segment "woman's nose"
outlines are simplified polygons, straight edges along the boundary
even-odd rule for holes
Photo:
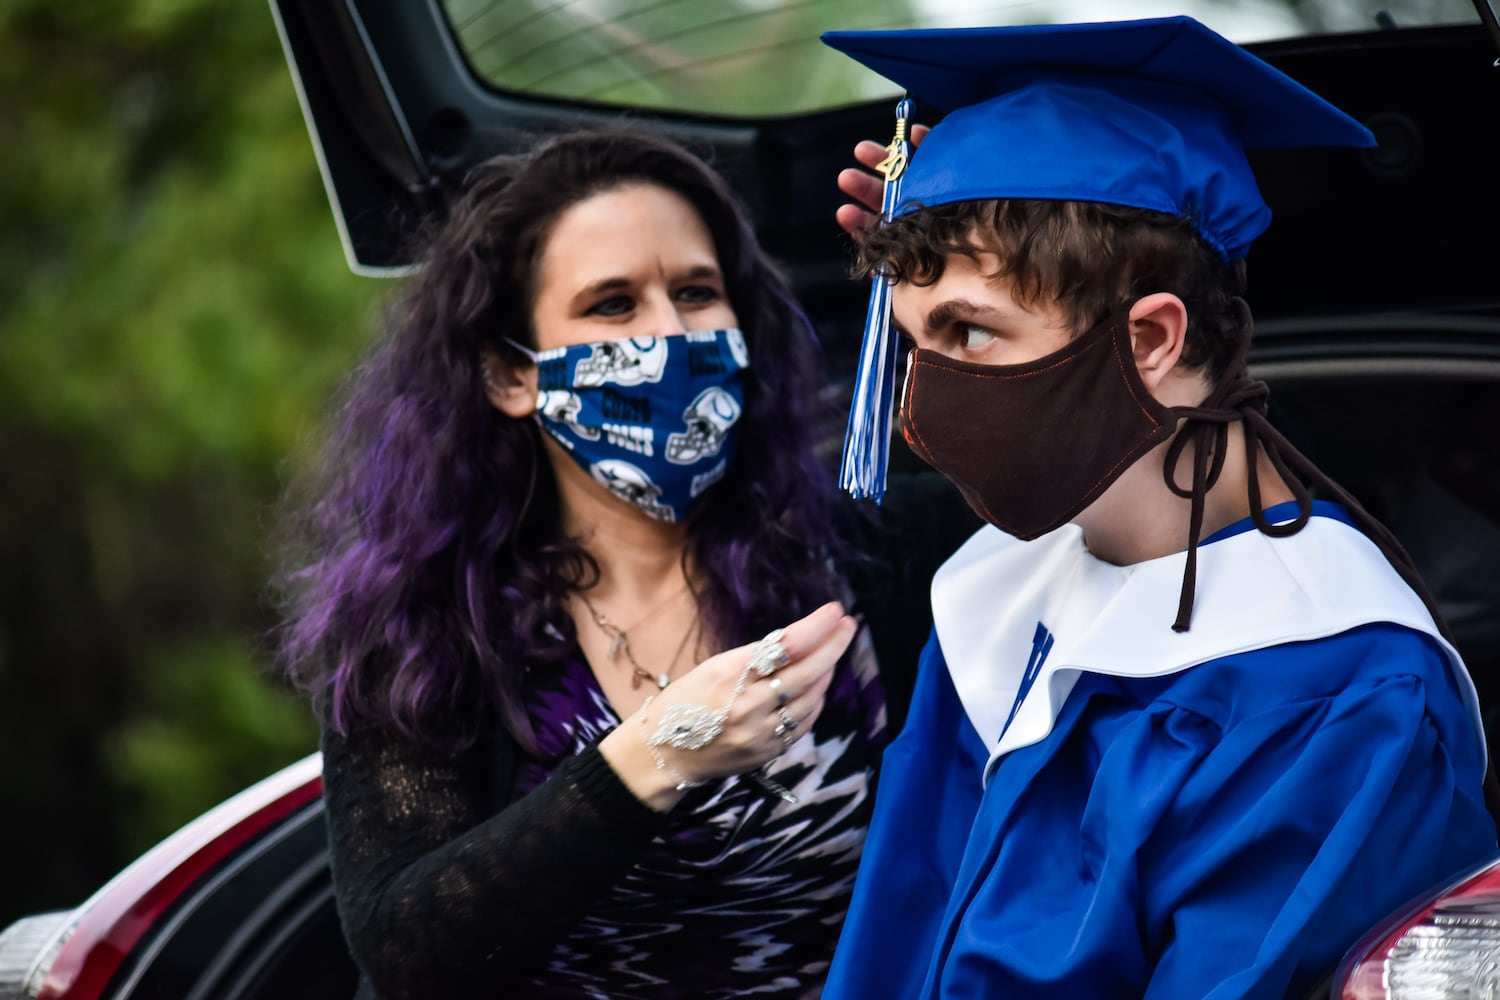
[[[652,334],[660,336],[686,332],[689,328],[687,324],[688,317],[683,309],[666,292],[650,295],[645,317],[649,322]]]

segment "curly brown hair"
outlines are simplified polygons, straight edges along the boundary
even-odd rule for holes
[[[1063,311],[1076,335],[1094,325],[1117,306],[1154,292],[1175,293],[1187,306],[1189,326],[1182,358],[1187,366],[1203,370],[1214,383],[1223,375],[1234,349],[1238,321],[1230,300],[1244,291],[1244,261],[1227,262],[1196,233],[1188,219],[1143,209],[1094,202],[1018,199],[962,201],[917,209],[867,233],[860,246],[856,270],[862,277],[881,270],[898,280],[927,286],[941,278],[948,254],[961,254],[976,260],[981,253],[994,253],[1002,263],[994,276],[1012,280],[1020,304],[1056,303]]]

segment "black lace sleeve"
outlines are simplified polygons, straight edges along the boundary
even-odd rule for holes
[[[351,952],[375,993],[385,1000],[490,994],[517,980],[579,918],[589,902],[621,878],[667,820],[630,793],[594,746],[564,762],[546,782],[493,816],[486,807],[492,756],[479,749],[444,751],[422,748],[390,731],[368,728],[341,737],[325,728],[323,739],[325,800],[337,905]]]

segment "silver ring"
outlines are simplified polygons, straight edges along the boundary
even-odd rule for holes
[[[785,707],[789,700],[788,696],[784,690],[781,679],[773,676],[768,682],[768,687],[777,696],[777,708],[781,709]]]
[[[781,666],[786,664],[789,658],[780,640],[784,637],[784,629],[777,628],[757,642],[747,666],[756,673],[758,677],[767,678]]]
[[[797,728],[798,722],[785,707],[778,707],[776,711],[779,719],[779,723],[774,730],[775,735],[781,738],[785,745],[791,745],[791,733]]]

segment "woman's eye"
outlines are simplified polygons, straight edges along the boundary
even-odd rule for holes
[[[994,334],[985,328],[972,325],[962,325],[959,331],[962,345],[965,350],[978,350],[984,348],[995,339]]]
[[[679,299],[690,304],[708,304],[719,301],[722,297],[720,292],[716,287],[705,285],[693,285],[684,287],[677,292]]]
[[[612,316],[622,315],[632,310],[634,303],[630,298],[625,296],[612,296],[593,305],[588,311],[589,315]]]

